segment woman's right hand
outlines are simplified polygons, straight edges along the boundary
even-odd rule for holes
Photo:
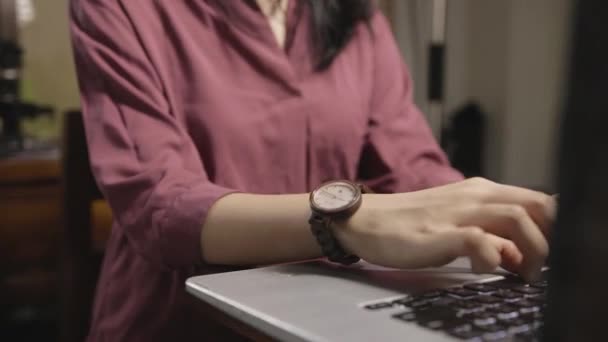
[[[386,195],[364,195],[362,207],[347,221],[334,228],[335,234],[346,250],[359,256],[366,261],[383,266],[399,268],[420,268],[444,265],[458,257],[465,256],[470,258],[473,271],[480,273],[493,271],[499,266],[520,274],[530,282],[537,277],[549,251],[547,237],[555,216],[556,202],[554,197],[535,191],[499,184],[480,178],[474,178],[457,183],[417,192]]]

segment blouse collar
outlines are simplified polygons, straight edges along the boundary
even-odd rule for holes
[[[266,17],[262,12],[255,0],[206,0],[209,4],[225,15],[230,25],[233,25],[259,39],[265,40],[272,39],[272,43],[276,44],[274,36],[269,34],[271,29]],[[293,31],[298,19],[298,5],[299,0],[289,0],[287,11],[287,41],[289,40],[289,36]]]

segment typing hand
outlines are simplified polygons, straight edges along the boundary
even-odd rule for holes
[[[493,271],[499,266],[520,274],[530,281],[537,277],[549,251],[547,239],[555,214],[556,204],[555,197],[526,189],[494,183],[484,179],[477,178],[432,189],[409,193],[386,195],[365,195],[362,206],[353,217],[334,229],[336,236],[347,250],[372,263],[388,267],[407,268],[433,267],[445,264],[460,256],[470,257],[473,270],[480,273]]]

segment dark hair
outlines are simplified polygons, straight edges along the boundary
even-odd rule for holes
[[[307,0],[310,7],[311,13],[310,19],[311,21],[313,42],[316,50],[316,66],[317,70],[323,70],[330,66],[336,57],[349,41],[357,25],[361,21],[368,22],[373,14],[373,5],[372,0]]]

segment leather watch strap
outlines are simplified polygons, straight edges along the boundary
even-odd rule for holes
[[[332,262],[340,263],[345,265],[349,265],[357,262],[361,259],[355,255],[350,254],[345,251],[332,232],[330,226],[332,221],[330,217],[325,217],[317,213],[313,212],[310,217],[309,221],[313,235],[315,236],[321,248],[324,255]]]

